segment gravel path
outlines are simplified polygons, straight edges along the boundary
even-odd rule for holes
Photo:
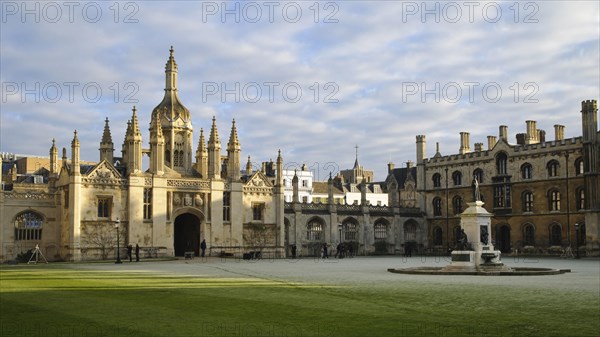
[[[526,267],[571,269],[570,273],[546,276],[473,276],[417,275],[394,274],[387,271],[388,268],[401,268],[431,266],[440,267],[447,265],[449,261],[447,257],[438,258],[432,257],[356,257],[352,258],[320,260],[307,258],[295,260],[262,260],[250,261],[234,259],[209,258],[203,259],[164,261],[144,261],[140,263],[125,262],[121,265],[107,263],[71,264],[66,266],[76,269],[104,270],[130,272],[146,272],[179,276],[237,278],[257,278],[288,282],[298,282],[352,286],[393,287],[400,282],[414,282],[433,285],[460,284],[489,285],[546,289],[555,289],[596,292],[600,298],[600,260],[596,258],[576,260],[572,259],[538,258],[504,258],[503,262],[510,267]]]

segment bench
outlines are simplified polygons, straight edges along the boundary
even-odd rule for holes
[[[193,251],[187,251],[189,252],[184,252],[184,259],[193,259],[194,255],[195,257],[195,252]]]

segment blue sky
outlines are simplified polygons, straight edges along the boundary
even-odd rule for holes
[[[438,141],[443,155],[458,153],[460,131],[470,132],[471,150],[476,142],[487,144],[486,135],[498,135],[498,125],[508,125],[511,143],[517,133],[525,132],[525,120],[536,120],[538,128],[546,130],[548,141],[554,138],[553,124],[566,125],[565,137],[580,136],[580,101],[600,98],[600,10],[598,1],[469,2],[355,1],[226,2],[216,1],[43,2],[1,1],[0,68],[1,72],[0,152],[47,156],[53,137],[60,148],[69,147],[75,128],[78,132],[84,160],[96,161],[105,118],[109,118],[117,156],[119,152],[133,104],[137,106],[145,147],[149,147],[148,134],[150,111],[163,99],[164,67],[172,44],[179,69],[179,95],[191,112],[196,143],[200,128],[209,129],[212,116],[216,116],[222,144],[228,141],[232,118],[236,119],[243,157],[250,155],[255,164],[275,158],[280,148],[288,168],[305,163],[315,171],[318,178],[325,179],[332,168],[349,169],[354,162],[355,145],[359,145],[359,162],[383,181],[390,159],[398,167],[415,158],[415,135],[427,135],[427,157],[433,156]]]

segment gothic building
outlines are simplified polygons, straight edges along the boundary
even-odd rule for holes
[[[564,139],[564,125],[555,125],[554,140],[546,140],[546,131],[537,129],[536,121],[526,121],[526,132],[517,134],[515,143],[509,143],[507,126],[499,126],[499,137],[487,136],[487,150],[482,143],[476,143],[471,151],[469,132],[460,132],[460,146],[457,154],[441,156],[438,145],[434,157],[426,158],[426,138],[423,134],[416,137],[417,168],[416,173],[419,202],[427,217],[429,247],[436,247],[442,250],[454,246],[460,226],[460,215],[472,200],[472,182],[477,179],[486,209],[493,213],[492,226],[494,245],[505,253],[525,252],[530,253],[557,253],[569,246],[591,254],[598,254],[600,213],[600,175],[599,138],[597,119],[597,100],[588,100],[581,103],[582,136],[568,139]]]
[[[206,240],[209,254],[234,253],[259,247],[266,255],[281,256],[284,252],[284,232],[280,226],[283,222],[283,160],[280,152],[271,170],[241,171],[240,164],[241,148],[234,120],[225,149],[227,154],[223,156],[216,120],[213,116],[207,143],[201,128],[195,154],[192,149],[194,144],[192,123],[190,112],[180,101],[177,88],[178,68],[171,48],[165,71],[165,92],[163,100],[152,110],[149,131],[149,148],[144,148],[135,106],[127,125],[120,158],[116,156],[108,118],[106,120],[99,148],[99,163],[85,165],[80,158],[80,144],[76,130],[73,135],[68,158],[66,149],[62,149],[62,159],[54,140],[50,149],[48,167],[37,170],[31,175],[19,175],[9,172],[14,164],[3,165],[3,187],[0,193],[0,240],[3,244],[0,259],[13,259],[19,253],[32,248],[37,244],[48,259],[73,261],[113,257],[117,231],[121,247],[138,244],[145,254],[168,256],[182,256],[189,251],[198,255],[201,241]],[[149,158],[149,169],[142,168],[142,158],[146,154]],[[31,182],[31,176],[42,178]]]

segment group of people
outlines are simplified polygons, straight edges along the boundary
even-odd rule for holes
[[[127,254],[129,258],[129,261],[132,262],[132,259],[133,247],[130,243],[127,247]],[[140,248],[138,244],[136,244],[135,249],[136,262],[139,262],[140,260],[139,258]]]

